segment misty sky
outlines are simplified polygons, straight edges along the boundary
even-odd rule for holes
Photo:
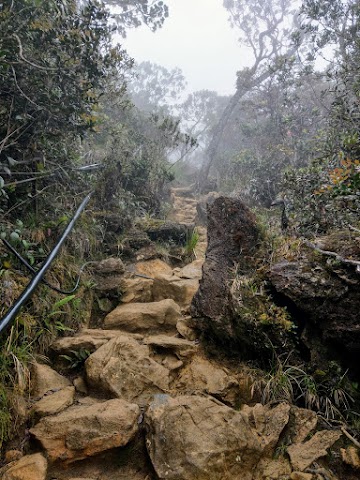
[[[181,68],[188,82],[188,91],[194,91],[204,89],[214,90],[221,94],[231,94],[235,92],[236,71],[245,65],[249,64],[244,47],[240,46],[237,40],[238,35],[236,29],[232,29],[227,19],[228,15],[222,4],[222,0],[165,0],[170,10],[170,16],[165,22],[163,28],[154,33],[150,31],[148,27],[141,27],[128,33],[128,37],[121,41],[128,52],[138,62],[147,60],[171,68],[177,66]]]

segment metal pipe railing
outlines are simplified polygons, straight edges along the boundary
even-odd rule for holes
[[[46,259],[44,263],[37,273],[32,279],[20,296],[0,321],[0,333],[6,329],[10,325],[17,315],[22,307],[32,295],[49,267],[60,249],[66,238],[72,229],[76,221],[90,200],[92,193],[89,193],[82,202],[78,208],[72,219],[67,226],[59,240],[51,252]]]

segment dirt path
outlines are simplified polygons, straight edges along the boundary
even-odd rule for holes
[[[313,412],[292,410],[292,432],[299,435],[291,459],[280,454],[274,455],[290,417],[290,406],[282,403],[274,408],[261,406],[249,407],[245,404],[251,401],[251,378],[240,369],[232,371],[206,357],[198,341],[188,312],[192,297],[197,289],[206,247],[206,228],[197,227],[199,238],[196,248],[196,260],[182,268],[173,269],[159,259],[136,264],[136,272],[151,278],[127,274],[122,281],[122,303],[107,314],[100,329],[84,329],[75,336],[62,338],[53,345],[55,367],[62,364],[64,355],[79,363],[87,357],[83,370],[77,370],[65,377],[46,365],[34,365],[31,410],[36,425],[31,429],[31,444],[29,454],[6,466],[1,477],[5,480],[133,480],[171,479],[176,480],[207,480],[316,479],[310,474],[294,476],[294,471],[303,472],[318,456],[314,453],[331,446],[340,436],[337,430],[323,434],[321,446],[314,439],[307,457],[302,448],[296,448],[316,426],[317,418]],[[196,216],[196,200],[181,189],[173,189],[173,220],[182,223],[193,223]],[[103,261],[102,268],[117,268],[115,259]]]

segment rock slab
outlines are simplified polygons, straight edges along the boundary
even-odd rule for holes
[[[225,473],[231,478],[240,478],[244,480],[252,480],[252,471],[259,459],[261,448],[259,442],[242,414],[209,398],[197,396],[182,396],[175,398],[165,395],[158,395],[150,406],[145,417],[147,429],[147,448],[155,470],[160,479],[179,480],[221,480],[225,478]]]
[[[29,431],[39,441],[46,452],[50,461],[56,461],[71,462],[89,457],[113,448],[124,446],[134,437],[138,429],[139,407],[120,399],[115,399],[95,404],[88,406],[78,406],[70,408],[56,416],[45,417]]]
[[[169,371],[150,357],[149,347],[146,345],[141,345],[135,340],[125,335],[116,338],[101,347],[86,360],[85,364],[88,384],[93,387],[112,394],[131,402],[145,402],[156,393],[162,393],[169,389]]]

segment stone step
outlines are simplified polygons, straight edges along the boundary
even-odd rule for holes
[[[164,299],[159,301],[148,303],[131,303],[120,305],[107,315],[104,320],[104,329],[117,329],[132,333],[175,333],[177,323],[182,317],[179,305],[173,299]]]

